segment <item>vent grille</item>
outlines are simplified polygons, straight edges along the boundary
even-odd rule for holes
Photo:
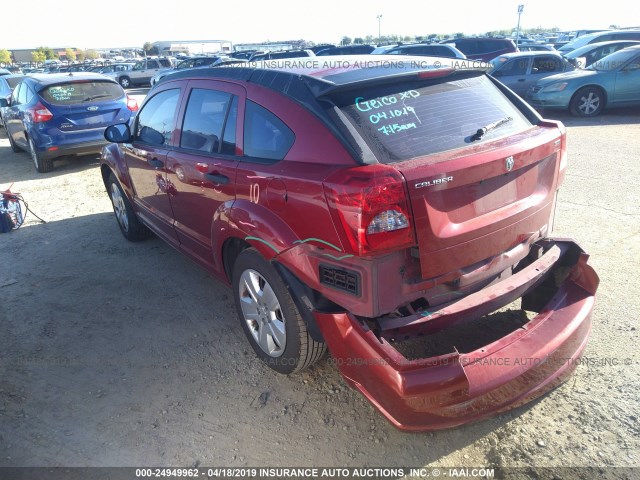
[[[356,272],[320,264],[319,271],[320,283],[357,296],[360,296],[360,275]]]

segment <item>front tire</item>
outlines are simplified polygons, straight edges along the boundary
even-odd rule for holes
[[[570,103],[570,110],[573,115],[583,117],[592,117],[600,114],[604,107],[605,103],[605,97],[603,92],[601,89],[593,87],[585,87],[577,91]]]
[[[318,361],[327,350],[324,343],[314,341],[309,334],[305,324],[283,280],[274,268],[252,247],[240,253],[233,267],[232,286],[239,319],[249,342],[259,358],[268,366],[279,373],[290,374],[303,370]]]
[[[125,76],[121,77],[120,77],[119,81],[120,85],[124,88],[130,88],[131,86],[131,81],[129,77]]]
[[[30,137],[28,141],[29,145],[30,154],[35,166],[36,170],[41,173],[45,173],[49,172],[53,170],[53,160],[50,158],[43,158],[38,152],[32,139]]]
[[[117,222],[124,237],[128,240],[134,242],[145,240],[150,236],[150,231],[137,217],[129,201],[120,184],[113,173],[111,173],[108,180],[107,185],[108,192],[112,203]]]

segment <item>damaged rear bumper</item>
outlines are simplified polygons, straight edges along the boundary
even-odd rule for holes
[[[545,240],[537,245],[540,256],[508,278],[454,302],[405,317],[380,319],[372,324],[359,319],[349,313],[314,313],[318,325],[340,371],[350,385],[357,389],[398,428],[406,430],[427,430],[447,428],[474,421],[523,404],[547,392],[562,382],[573,372],[586,345],[590,330],[594,297],[599,281],[595,272],[587,263],[588,256],[574,242],[561,240]],[[481,347],[465,353],[455,350],[448,354],[409,359],[393,346],[399,342],[445,330],[457,324],[464,324],[508,305],[520,297],[523,309],[538,312],[536,316],[510,333]]]

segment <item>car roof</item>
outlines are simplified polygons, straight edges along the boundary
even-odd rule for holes
[[[471,40],[475,41],[479,40],[488,41],[494,41],[498,42],[513,41],[513,40],[507,38],[485,37],[464,37],[462,38],[451,38],[444,40],[439,43],[452,43],[458,41],[464,41]]]
[[[22,74],[10,74],[8,75],[3,75],[0,77],[4,79],[13,78],[18,78],[25,77],[28,75]]]
[[[29,77],[35,80],[39,84],[43,86],[58,84],[63,82],[84,81],[96,80],[101,81],[106,81],[116,83],[115,80],[100,74],[89,72],[72,72],[68,73],[46,74],[39,74],[29,75]]]
[[[302,80],[308,90],[316,97],[326,94],[332,91],[347,89],[363,82],[372,82],[378,84],[389,83],[401,78],[416,79],[430,75],[443,76],[463,69],[472,72],[486,72],[485,68],[470,61],[459,59],[444,59],[440,57],[414,56],[404,56],[400,59],[395,55],[363,55],[342,56],[306,57],[251,63],[251,67],[237,66],[203,68],[171,73],[163,78],[158,84],[183,78],[202,77],[225,79],[231,79],[263,85],[275,89],[295,98],[299,95],[305,96],[304,92],[294,91]]]
[[[544,50],[540,51],[536,51],[514,52],[502,54],[495,58],[511,58],[524,57],[537,56],[544,55],[549,56],[549,55],[561,58],[563,56],[559,52],[555,51]]]

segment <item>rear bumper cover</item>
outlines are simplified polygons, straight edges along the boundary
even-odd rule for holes
[[[588,256],[575,243],[565,240],[547,240],[540,243],[541,257],[506,279],[454,302],[406,317],[379,321],[374,328],[347,312],[333,313],[314,312],[315,318],[336,364],[348,383],[359,391],[398,428],[405,430],[432,430],[452,427],[480,419],[521,405],[547,392],[565,380],[577,366],[588,339],[595,294],[599,281],[596,273],[587,263]],[[507,305],[522,296],[524,309],[540,312],[519,329],[475,351],[408,360],[393,346],[394,340],[417,336],[445,329],[451,325],[470,321]]]
[[[40,155],[46,158],[55,158],[70,155],[78,155],[99,154],[104,146],[109,143],[105,140],[99,140],[95,141],[82,143],[57,146],[57,149],[53,150],[44,149],[39,151]]]

